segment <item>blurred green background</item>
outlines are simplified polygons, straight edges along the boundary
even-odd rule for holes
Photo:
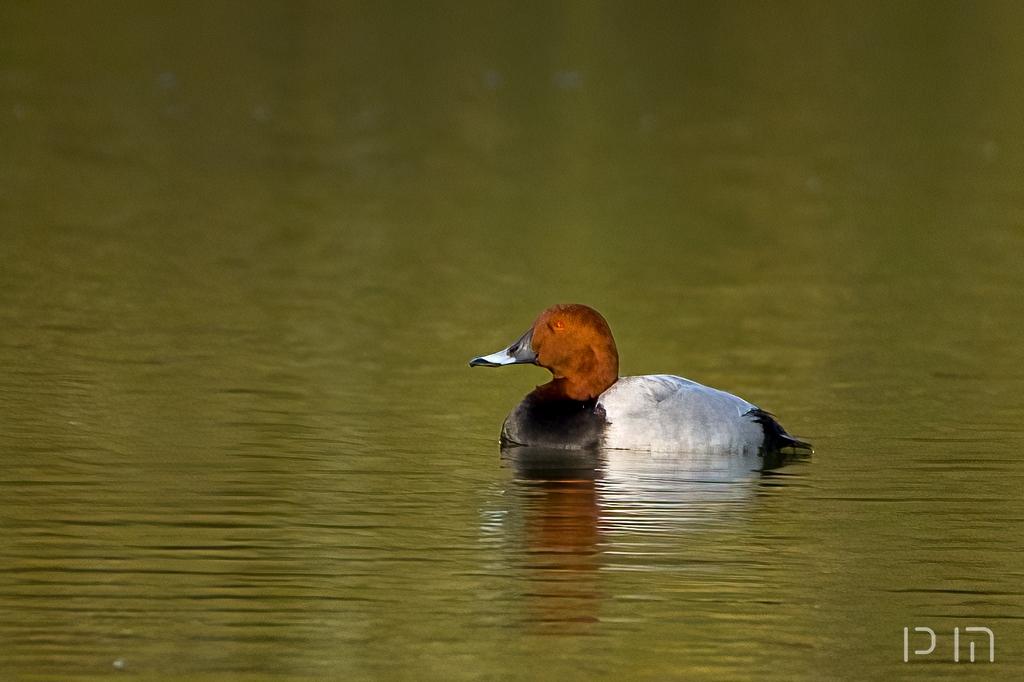
[[[8,2],[0,4],[0,582],[0,674],[7,679],[320,679],[1019,679],[1024,663],[1022,589],[1024,357],[1024,8],[1020,2],[680,3]],[[814,458],[771,475],[710,483],[646,461],[609,461],[588,481],[526,481],[500,462],[496,440],[504,414],[546,374],[535,367],[469,371],[468,358],[511,344],[549,304],[582,301],[601,310],[614,328],[625,374],[674,373],[742,395],[818,446]],[[952,663],[952,628],[982,625],[996,631],[996,663]],[[935,628],[940,648],[903,664],[903,627]]]

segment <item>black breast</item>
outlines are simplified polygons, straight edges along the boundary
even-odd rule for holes
[[[606,422],[604,409],[596,404],[596,400],[580,401],[565,399],[540,399],[532,392],[516,406],[503,423],[501,445],[522,445],[559,448],[582,449],[597,447],[601,442]]]

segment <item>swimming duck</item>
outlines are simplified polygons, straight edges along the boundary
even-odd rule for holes
[[[545,310],[526,333],[508,348],[470,361],[470,366],[494,367],[515,364],[535,364],[550,370],[553,378],[527,395],[505,419],[501,434],[501,444],[574,449],[600,448],[665,452],[750,453],[777,452],[785,448],[812,451],[811,444],[788,434],[771,414],[734,395],[677,376],[657,375],[619,377],[617,348],[608,323],[595,309],[579,304],[559,304]]]

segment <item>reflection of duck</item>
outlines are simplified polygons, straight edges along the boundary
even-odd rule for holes
[[[771,415],[739,397],[676,376],[664,375],[618,377],[618,353],[607,321],[596,311],[584,305],[566,304],[553,306],[542,313],[528,332],[507,349],[471,360],[470,366],[495,366],[523,363],[537,364],[550,370],[554,378],[527,395],[506,418],[502,430],[502,443],[561,448],[602,448],[675,452],[723,452],[742,453],[775,452],[784,448],[811,449],[811,445],[788,434]]]
[[[520,446],[506,446],[501,449],[503,461],[515,471],[517,478],[526,481],[593,481],[595,488],[596,517],[604,531],[615,533],[629,529],[667,530],[688,527],[695,523],[714,520],[720,513],[733,513],[729,503],[744,503],[751,498],[757,482],[777,468],[806,458],[800,453],[775,453],[769,457],[753,453],[666,453],[614,450],[574,450]]]
[[[643,571],[662,560],[667,546],[701,528],[721,529],[746,518],[765,461],[755,453],[681,454],[666,455],[648,452],[521,447],[502,448],[502,459],[516,474],[523,512],[523,552],[529,580],[530,622],[548,634],[575,634],[582,623],[598,620],[606,587],[602,587],[601,568],[614,566]],[[778,467],[791,459],[781,457],[770,464]]]
[[[525,554],[524,561],[530,577],[529,595],[531,607],[530,621],[544,634],[576,634],[580,623],[597,622],[600,603],[599,581],[599,508],[595,479],[597,459],[579,452],[571,453],[564,450],[538,452],[531,448],[516,448],[517,452],[509,462],[516,470],[523,496]]]

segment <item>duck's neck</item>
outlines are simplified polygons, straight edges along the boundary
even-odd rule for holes
[[[594,400],[617,381],[617,372],[611,375],[597,376],[590,376],[582,379],[571,377],[556,377],[547,383],[538,387],[533,393],[539,400],[572,400],[584,402]]]
[[[561,400],[590,401],[595,399],[614,384],[618,378],[618,358],[614,343],[610,338],[607,347],[600,345],[592,346],[561,361],[551,364],[537,363],[551,371],[553,378],[548,383],[538,387],[534,392],[535,397],[542,400]]]

